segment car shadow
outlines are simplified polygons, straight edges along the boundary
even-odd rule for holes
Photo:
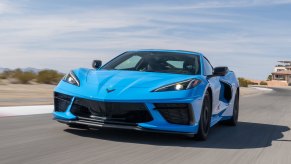
[[[243,122],[239,122],[236,127],[225,126],[220,124],[212,128],[209,136],[207,141],[196,141],[185,136],[179,135],[175,135],[155,133],[151,133],[135,131],[122,130],[110,129],[95,129],[91,130],[73,129],[70,128],[63,130],[69,133],[83,137],[93,138],[118,142],[123,142],[143,144],[165,146],[193,147],[204,148],[231,149],[242,149],[259,148],[271,146],[273,141],[277,140],[280,141],[279,139],[283,138],[283,132],[289,131],[291,129],[287,126],[264,124],[259,123]]]

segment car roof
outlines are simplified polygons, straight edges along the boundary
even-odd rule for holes
[[[168,52],[179,53],[190,54],[195,55],[204,56],[204,55],[198,52],[187,51],[183,50],[175,50],[159,49],[143,49],[139,50],[132,50],[127,52]]]

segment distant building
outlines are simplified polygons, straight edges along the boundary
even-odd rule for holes
[[[272,80],[284,82],[286,82],[287,85],[291,86],[291,61],[277,61],[281,64],[276,65],[274,68],[274,72],[272,72]]]

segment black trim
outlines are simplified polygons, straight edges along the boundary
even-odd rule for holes
[[[222,88],[220,90],[220,95],[219,99],[222,100],[222,96],[227,102],[228,103],[231,101],[232,97],[232,93],[233,93],[232,89],[232,85],[225,81],[220,80],[221,86]],[[223,94],[222,92],[223,90]]]
[[[72,96],[67,95],[56,92],[54,92],[54,111],[59,112],[65,112],[71,102],[72,98]]]
[[[94,122],[94,123],[77,120],[68,120],[54,119],[57,121],[61,123],[68,124],[73,124],[88,125],[89,127],[104,128],[119,129],[128,130],[141,131],[146,132],[159,133],[174,134],[185,135],[193,137],[194,135],[194,133],[186,132],[176,132],[172,131],[156,130],[144,128],[137,126],[138,125],[132,126],[126,125],[114,124],[100,123]]]
[[[114,122],[135,123],[139,123],[148,122],[153,120],[153,118],[144,103],[139,103],[117,102],[110,102],[96,101],[87,99],[79,98],[76,97],[74,101],[70,110],[72,114],[73,114],[78,117],[82,118],[86,118],[88,119],[93,118],[96,122],[101,121]]]
[[[103,124],[113,124],[122,125],[133,126],[137,126],[137,124],[135,123],[131,123],[118,121],[108,120],[102,117],[95,118],[97,117],[91,118],[81,117],[77,117],[78,119],[78,121],[83,122],[92,123],[92,124],[96,123],[100,124],[98,123]]]

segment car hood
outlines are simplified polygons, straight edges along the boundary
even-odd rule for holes
[[[66,92],[80,97],[107,100],[133,100],[144,99],[145,97],[149,99],[156,98],[158,93],[158,98],[169,98],[168,92],[160,92],[155,94],[151,91],[165,85],[193,78],[199,78],[199,76],[191,75],[172,74],[166,73],[147,72],[129,71],[107,70],[100,70],[78,69],[79,70],[74,70],[74,72],[80,81],[80,85],[79,87],[69,84],[65,82],[61,82],[56,89],[56,91],[68,91]],[[183,91],[172,91],[178,93],[170,95],[173,98],[180,98],[184,97],[188,95],[188,90]]]
[[[89,85],[93,85],[101,87],[120,88],[153,88],[168,84],[177,82],[192,78],[192,76],[186,75],[175,74],[161,73],[148,72],[128,71],[117,71],[115,70],[111,71],[103,70],[105,71],[102,70],[98,71],[89,71],[86,77],[86,84]]]

